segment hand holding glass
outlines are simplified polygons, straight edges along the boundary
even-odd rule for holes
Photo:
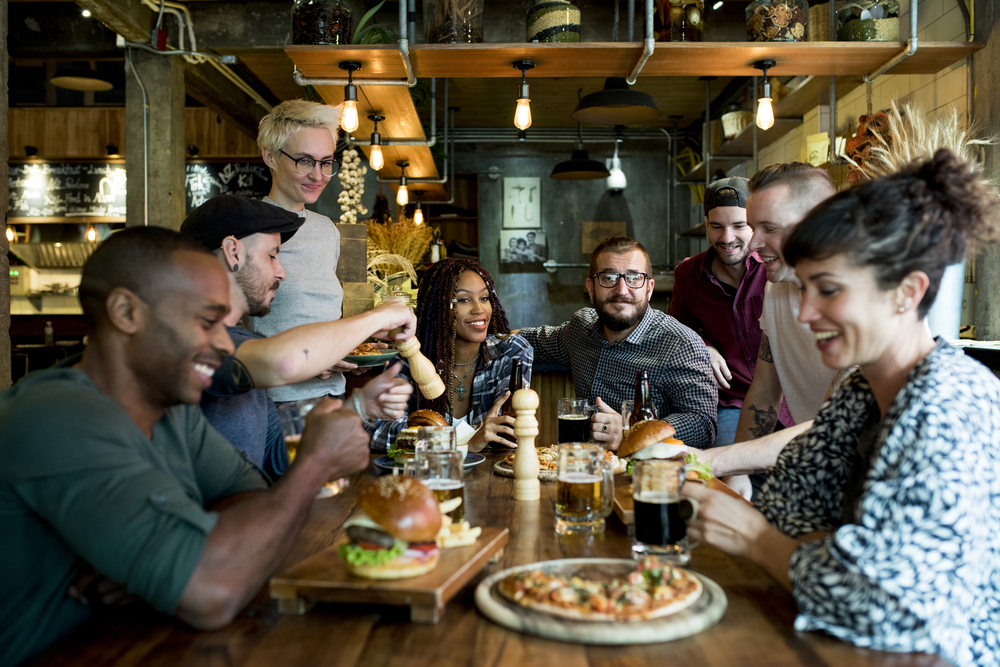
[[[283,403],[277,408],[290,464],[294,461],[308,414],[316,404],[324,399],[320,398],[294,402]],[[317,494],[318,498],[330,497],[342,493],[349,487],[349,481],[346,477],[329,482]]]

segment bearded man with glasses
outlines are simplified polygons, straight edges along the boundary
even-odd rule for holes
[[[272,188],[265,202],[299,213],[305,220],[298,232],[281,246],[281,262],[294,279],[283,285],[272,300],[270,315],[249,317],[249,329],[260,336],[271,337],[301,325],[339,320],[342,315],[343,289],[336,275],[340,251],[340,233],[330,218],[305,208],[316,203],[326,186],[339,169],[339,163],[334,155],[341,113],[338,107],[301,100],[289,100],[277,106],[260,121],[258,141],[264,161],[272,173]],[[292,385],[270,389],[268,393],[276,403],[329,396],[342,397],[347,386],[341,371],[353,370],[357,365],[341,361],[321,376]]]
[[[677,438],[692,447],[703,448],[712,444],[716,436],[718,391],[714,380],[707,348],[699,336],[672,317],[648,306],[654,285],[648,252],[638,241],[627,237],[609,237],[596,247],[591,256],[586,287],[594,307],[579,310],[570,321],[558,326],[523,328],[518,331],[535,349],[535,362],[570,366],[577,397],[586,398],[600,410],[592,418],[592,439],[615,451],[622,439],[622,419],[618,411],[623,400],[633,398],[636,371],[649,371],[653,402],[659,418],[670,423],[677,431]]]

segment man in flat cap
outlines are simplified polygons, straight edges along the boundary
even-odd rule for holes
[[[234,356],[225,357],[200,403],[208,421],[272,479],[282,475],[288,463],[276,408],[265,389],[300,382],[324,373],[370,337],[387,338],[392,329],[401,328],[400,340],[411,336],[417,323],[411,310],[398,300],[350,318],[293,327],[267,339],[238,326],[245,316],[264,317],[270,312],[270,303],[286,276],[279,257],[282,244],[294,235],[305,219],[293,212],[264,202],[233,195],[214,197],[193,211],[181,226],[181,233],[197,241],[216,255],[229,278],[231,308],[223,320],[237,350]],[[351,401],[351,406],[366,417],[395,419],[404,414],[413,387],[406,380],[396,379],[398,364],[365,385]]]
[[[734,441],[743,401],[752,382],[761,338],[759,319],[762,311],[767,274],[759,258],[748,250],[753,231],[747,224],[746,206],[749,193],[746,178],[732,177],[717,180],[706,188],[704,204],[709,249],[682,262],[675,270],[675,286],[668,313],[701,335],[709,350],[714,377],[719,389],[718,432],[713,446],[729,445]],[[781,415],[783,424],[792,425],[786,409]]]

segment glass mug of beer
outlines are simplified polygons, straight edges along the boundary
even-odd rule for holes
[[[455,428],[451,426],[425,426],[418,429],[415,445],[415,450],[419,451],[424,450],[457,450],[462,452],[463,457],[468,454],[468,445],[457,446],[456,433]]]
[[[278,413],[290,465],[294,461],[301,438],[307,416],[314,406],[324,399],[320,398],[293,402],[282,403],[278,408]],[[328,483],[317,493],[317,498],[325,498],[340,494],[348,488],[350,482],[346,477]]]
[[[586,399],[560,398],[558,402],[558,443],[583,443],[591,440],[590,421],[591,408]]]
[[[418,451],[417,460],[425,465],[415,468],[415,476],[431,489],[439,503],[458,497],[462,497],[462,503],[448,514],[456,524],[466,519],[466,502],[464,492],[464,456],[457,450],[426,450]]]
[[[604,449],[600,444],[573,443],[559,445],[557,477],[557,496],[555,508],[555,532],[562,535],[579,534],[599,534],[604,532],[606,518],[610,515],[614,496],[614,470],[604,458]]]
[[[638,560],[647,555],[655,555],[674,565],[686,565],[690,560],[690,551],[699,543],[689,540],[686,531],[686,520],[696,517],[699,504],[697,500],[681,496],[681,490],[686,480],[685,469],[682,461],[649,459],[636,461],[633,474],[633,489],[635,532],[632,549],[633,557]]]

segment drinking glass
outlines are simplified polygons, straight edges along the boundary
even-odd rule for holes
[[[290,464],[294,461],[308,414],[323,398],[283,403],[277,408]],[[318,493],[317,498],[323,498],[330,497],[344,492],[349,487],[349,481],[346,477],[328,482]]]
[[[630,399],[622,400],[621,412],[623,427],[623,435],[627,435],[630,427],[631,415],[634,408],[634,400]]]
[[[649,459],[636,461],[633,474],[633,488],[635,532],[632,548],[633,558],[640,559],[646,555],[656,555],[667,562],[677,565],[686,565],[690,560],[690,552],[698,543],[688,538],[686,531],[686,520],[696,517],[699,504],[697,500],[681,496],[681,490],[686,481],[685,469],[682,461]]]
[[[606,519],[611,513],[614,490],[614,470],[604,458],[604,447],[598,444],[573,443],[560,445],[558,449],[557,488],[555,512],[555,532],[562,535],[579,534],[599,534],[604,532]]]
[[[424,450],[418,452],[417,461],[414,466],[415,476],[431,489],[439,503],[457,497],[462,497],[462,503],[448,514],[455,523],[465,520],[466,504],[464,490],[464,458],[458,450]]]
[[[592,410],[586,399],[560,398],[558,402],[558,443],[584,443],[591,440],[590,417]]]

